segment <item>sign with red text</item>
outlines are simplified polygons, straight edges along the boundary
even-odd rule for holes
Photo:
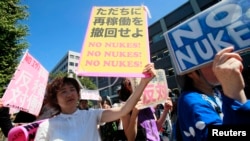
[[[47,84],[49,74],[47,70],[32,56],[27,52],[26,52],[23,57],[8,86],[2,98],[4,106],[20,110],[37,116],[39,113],[42,106],[43,101]]]
[[[192,71],[196,70],[212,62],[216,53],[225,48],[230,46],[234,46],[234,52],[243,52],[250,49],[250,0],[222,0],[213,6],[205,10],[186,21],[168,31],[164,34],[170,53],[175,68],[178,75],[182,75]]]
[[[100,100],[100,97],[99,90],[93,90],[81,89],[80,94],[80,99],[91,100],[98,100],[96,101]]]
[[[155,78],[150,81],[144,90],[141,98],[142,102],[142,106],[138,108],[140,109],[147,108],[147,107],[154,106],[158,104],[166,102],[168,95],[168,86],[166,78],[165,72],[163,69],[160,69],[156,70],[157,73]],[[131,78],[131,82],[134,92],[134,90],[139,83],[140,82],[140,78]]]
[[[83,43],[80,60],[79,63],[77,73],[78,76],[88,76],[121,77],[145,77],[145,74],[142,74],[142,71],[145,65],[147,65],[150,61],[149,45],[148,36],[147,18],[147,14],[145,6],[130,6],[126,7],[122,6],[123,7],[93,7],[92,10],[85,39]]]

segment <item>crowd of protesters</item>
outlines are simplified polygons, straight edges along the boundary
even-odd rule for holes
[[[21,111],[17,114],[14,120],[11,119],[8,107],[4,107],[0,98],[0,124],[1,130],[5,137],[8,137],[8,132],[13,128],[37,120],[48,118],[49,120],[42,122],[37,129],[35,141],[44,141],[57,139],[66,140],[97,140],[109,141],[107,140],[134,141],[146,140],[155,141],[169,141],[182,140],[187,141],[204,140],[208,140],[208,128],[212,125],[250,125],[250,102],[247,97],[244,79],[242,74],[243,68],[242,60],[241,56],[233,51],[233,47],[228,47],[217,53],[212,63],[208,65],[181,76],[176,76],[177,82],[181,89],[180,97],[169,89],[169,99],[163,104],[156,105],[156,107],[150,107],[140,110],[136,108],[140,103],[140,97],[144,89],[150,81],[154,78],[155,74],[154,64],[149,64],[145,66],[143,73],[149,73],[150,77],[143,78],[139,86],[133,92],[129,79],[124,78],[121,84],[121,89],[119,92],[119,99],[124,105],[120,107],[112,107],[112,102],[106,98],[102,99],[100,108],[91,108],[86,106],[86,101],[80,101],[80,87],[77,81],[73,78],[61,77],[55,79],[52,83],[48,84],[46,94],[46,101],[41,111],[41,115],[37,117]],[[41,116],[49,109],[53,109],[49,116]],[[122,131],[118,129],[119,123],[123,125]]]

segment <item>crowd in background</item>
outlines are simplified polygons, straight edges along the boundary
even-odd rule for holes
[[[0,126],[2,132],[6,138],[9,132],[13,127],[22,125],[31,122],[47,118],[51,118],[55,127],[59,126],[52,120],[61,118],[69,119],[67,113],[74,115],[91,115],[91,117],[96,118],[95,124],[97,125],[98,133],[102,141],[116,140],[123,141],[133,141],[150,140],[154,141],[197,140],[207,140],[207,125],[240,125],[245,124],[249,125],[250,108],[248,85],[244,79],[242,73],[243,69],[242,60],[239,54],[232,52],[234,48],[230,47],[221,51],[216,55],[213,63],[209,65],[182,76],[177,76],[176,79],[181,89],[180,93],[174,92],[169,88],[168,100],[164,103],[143,109],[138,109],[137,106],[140,105],[140,96],[146,85],[152,78],[144,80],[147,81],[139,86],[139,90],[134,92],[131,88],[131,84],[128,78],[124,78],[121,82],[121,88],[118,92],[120,103],[125,104],[122,109],[113,106],[118,103],[113,103],[109,97],[104,97],[99,101],[100,107],[94,112],[94,108],[88,106],[88,100],[79,99],[79,84],[71,78],[62,78],[55,83],[63,89],[54,91],[51,85],[51,96],[46,95],[40,115],[37,117],[25,112],[21,111],[13,116],[9,114],[9,108],[2,105],[2,101],[0,99]],[[40,138],[45,140],[49,137],[42,135],[49,134],[48,124],[44,124],[38,132]],[[78,101],[72,105],[73,109],[68,109],[69,105],[66,104],[64,99],[68,93],[76,93],[75,97],[69,98],[66,102],[71,101]],[[47,104],[52,102],[52,108]],[[130,105],[126,104],[128,99],[129,101]],[[74,106],[78,108],[75,112]],[[60,133],[54,133],[60,135],[65,132]],[[78,135],[74,134],[75,139]],[[147,68],[148,71],[153,68]],[[60,96],[56,96],[59,92]],[[83,116],[87,119],[91,118]],[[93,136],[97,135],[94,132]],[[79,110],[84,112],[78,112]],[[111,117],[113,113],[114,117]],[[109,111],[106,113],[102,112]]]

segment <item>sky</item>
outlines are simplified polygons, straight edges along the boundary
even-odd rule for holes
[[[88,25],[91,10],[93,6],[139,6],[143,5],[147,6],[151,14],[151,18],[148,18],[148,26],[150,26],[161,18],[187,2],[189,0],[22,0],[21,3],[23,5],[27,5],[28,7],[29,18],[23,22],[29,27],[28,35],[26,39],[29,45],[28,52],[38,61],[50,72],[60,60],[69,50],[77,52],[81,52],[83,43]]]

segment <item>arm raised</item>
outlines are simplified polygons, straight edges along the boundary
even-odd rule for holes
[[[155,77],[156,73],[153,62],[151,63],[146,65],[143,71],[144,74],[147,74],[148,77],[142,78],[139,85],[138,85],[133,93],[122,107],[117,108],[113,108],[103,111],[102,117],[101,118],[101,122],[107,122],[111,121],[116,120],[124,116],[130,112],[134,107],[139,100],[145,88],[150,81]]]

